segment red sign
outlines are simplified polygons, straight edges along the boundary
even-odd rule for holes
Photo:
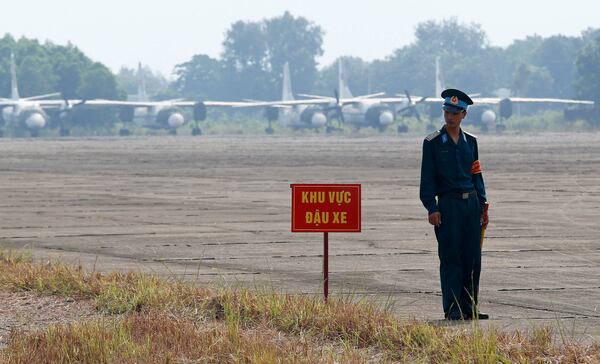
[[[292,232],[361,232],[361,184],[292,184]]]

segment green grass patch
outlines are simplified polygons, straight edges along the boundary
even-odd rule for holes
[[[598,123],[592,121],[580,120],[568,121],[564,119],[564,113],[561,111],[546,111],[531,115],[523,116],[514,115],[505,122],[507,131],[528,132],[584,132],[598,129]]]

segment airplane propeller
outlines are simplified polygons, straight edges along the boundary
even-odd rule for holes
[[[60,120],[69,119],[76,108],[85,104],[87,100],[84,99],[80,101],[75,103],[71,103],[67,98],[64,98],[64,103],[65,103],[64,107],[59,110],[58,115],[60,124]]]
[[[324,111],[329,112],[327,111],[335,110],[333,117],[337,118],[338,120],[341,124],[345,123],[344,113],[343,115],[342,108],[343,104],[340,102],[340,98],[339,93],[337,89],[334,89],[335,105],[332,105],[324,108]]]
[[[334,89],[334,95],[336,100],[335,111],[336,109],[336,114],[339,119],[342,122],[340,123],[345,123],[345,120],[344,115],[342,111],[342,106],[344,106],[340,103],[340,99],[339,92],[337,89]]]
[[[86,100],[82,100],[76,103],[71,103],[68,98],[64,97],[64,105],[58,112],[58,117],[59,133],[61,137],[70,135],[69,129],[64,126],[64,122],[68,120],[70,121],[71,116],[74,109],[86,103]]]
[[[421,121],[420,114],[415,106],[415,105],[424,101],[425,101],[425,98],[423,98],[416,103],[413,103],[412,99],[408,90],[405,90],[405,95],[408,101],[408,105],[398,110],[397,112],[400,113],[405,112],[403,111],[408,110],[410,111],[410,115],[414,115],[421,124]]]
[[[87,100],[84,99],[79,101],[79,102],[72,104],[70,103],[69,99],[65,97],[64,100],[65,104],[65,108],[61,110],[61,115],[67,114],[73,112],[73,110],[77,107],[81,106],[85,104]]]

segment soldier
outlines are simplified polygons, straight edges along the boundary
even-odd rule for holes
[[[445,126],[424,138],[420,186],[420,198],[428,213],[428,222],[433,225],[438,245],[438,254],[440,261],[440,273],[444,315],[449,320],[474,319],[488,319],[489,315],[479,312],[477,305],[477,299],[481,266],[481,250],[480,241],[483,228],[487,227],[488,217],[482,206],[487,203],[481,165],[478,159],[477,137],[460,129],[460,124],[467,114],[467,108],[474,103],[464,92],[454,89],[447,89],[442,92]]]

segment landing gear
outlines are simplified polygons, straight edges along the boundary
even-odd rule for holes
[[[123,128],[119,130],[119,136],[128,136],[130,135],[130,131],[128,130],[129,129]]]
[[[265,130],[266,134],[271,135],[275,132],[274,131],[272,127],[273,122],[278,120],[279,114],[279,109],[275,107],[267,107],[265,110],[265,114],[268,122],[268,126]]]
[[[177,130],[173,128],[174,129],[169,129],[169,135],[173,135],[173,136],[177,135]]]
[[[397,132],[398,134],[407,133],[408,131],[408,126],[406,124],[402,124],[397,127]]]
[[[278,110],[279,109],[273,108],[268,108],[266,109],[267,115],[268,126],[265,130],[266,134],[270,135],[274,134],[274,129],[272,128],[272,124],[274,120],[277,120]]]
[[[197,136],[202,135],[202,132],[200,128],[198,127],[194,127],[191,132],[193,136]]]
[[[70,130],[66,128],[60,128],[59,133],[60,137],[66,137],[70,136]]]

